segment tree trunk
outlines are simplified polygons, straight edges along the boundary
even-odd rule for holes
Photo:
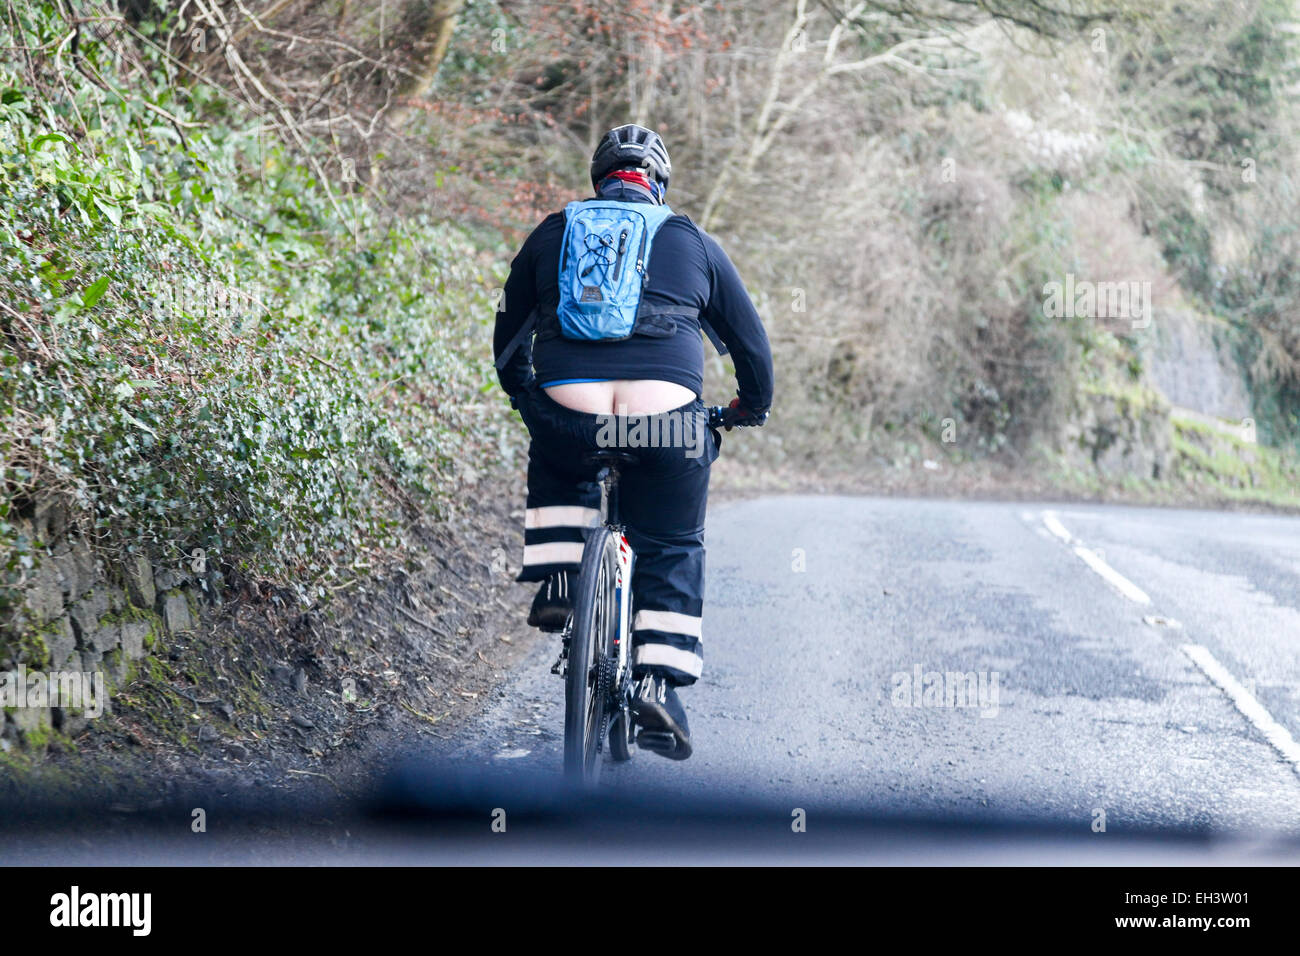
[[[407,15],[423,24],[417,47],[429,44],[430,50],[423,62],[413,71],[415,75],[408,78],[397,94],[398,105],[387,117],[388,124],[395,130],[400,130],[418,108],[412,104],[425,98],[432,86],[441,63],[446,54],[457,17],[464,5],[464,0],[417,0]]]

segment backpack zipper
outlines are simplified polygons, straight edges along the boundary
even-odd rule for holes
[[[614,277],[615,283],[619,280],[626,250],[628,234],[626,229],[620,233]]]
[[[649,232],[648,224],[643,231],[640,243],[640,247],[636,265],[637,271],[644,276],[644,261],[646,248]]]

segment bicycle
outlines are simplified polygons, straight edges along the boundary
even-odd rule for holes
[[[630,657],[631,586],[636,556],[626,537],[618,506],[618,485],[621,469],[637,465],[637,457],[625,451],[601,450],[585,456],[584,463],[596,468],[595,481],[601,486],[600,519],[587,534],[573,600],[573,609],[562,635],[562,650],[551,671],[566,679],[564,765],[566,778],[585,784],[594,784],[599,777],[604,740],[608,737],[610,754],[615,763],[631,760],[638,746],[655,745],[654,737],[671,735],[636,729],[631,713],[634,685]],[[709,429],[740,424],[735,408],[716,406],[709,409]]]

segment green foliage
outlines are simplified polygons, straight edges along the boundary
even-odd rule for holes
[[[1151,219],[1167,260],[1184,286],[1206,310],[1230,320],[1236,328],[1238,353],[1249,379],[1262,441],[1300,448],[1300,285],[1294,266],[1300,251],[1300,168],[1293,153],[1297,115],[1294,91],[1300,75],[1293,29],[1296,8],[1287,0],[1251,0],[1226,18],[1219,4],[1188,4],[1176,6],[1148,45],[1135,44],[1119,64],[1120,89],[1141,104],[1143,125],[1159,131],[1172,156],[1195,164],[1197,189],[1162,196]]]
[[[1227,500],[1260,502],[1275,506],[1300,507],[1300,464],[1277,449],[1245,441],[1230,428],[1216,428],[1201,422],[1175,416],[1172,421],[1175,458],[1172,478],[1174,482]]]
[[[1295,13],[1289,0],[1258,0],[1232,17],[1224,17],[1221,5],[1187,4],[1174,8],[1155,33],[1150,48],[1130,50],[1119,66],[1120,92],[1144,93],[1152,125],[1164,127],[1180,155],[1189,159],[1220,161],[1230,157],[1257,156],[1283,145],[1276,122],[1285,101],[1283,90],[1298,77],[1288,32]],[[1207,39],[1226,31],[1221,47],[1206,56]],[[1157,84],[1168,87],[1169,93],[1150,98],[1148,91]]]
[[[457,38],[474,37],[476,42],[456,42],[451,45],[440,67],[439,80],[451,86],[464,88],[470,99],[476,101],[490,101],[492,92],[486,82],[498,74],[508,65],[510,51],[517,51],[529,42],[528,34],[517,21],[506,15],[494,0],[467,0],[457,18]]]
[[[39,496],[60,495],[106,548],[178,560],[196,546],[251,573],[296,583],[313,598],[348,569],[367,567],[378,550],[400,547],[409,522],[447,505],[467,466],[489,468],[514,451],[515,431],[502,411],[477,400],[493,381],[485,343],[490,287],[500,284],[456,228],[419,219],[384,221],[366,201],[336,194],[211,90],[174,86],[162,64],[145,56],[153,86],[119,76],[118,64],[94,42],[83,42],[77,56],[103,87],[80,81],[67,62],[44,58],[35,74],[15,59],[0,62],[0,271],[0,428],[4,489],[0,499],[0,569],[12,586],[32,564],[34,546],[20,524]],[[66,31],[52,4],[31,4],[20,36],[2,35],[2,45],[52,48]]]

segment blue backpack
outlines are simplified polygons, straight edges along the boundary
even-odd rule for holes
[[[565,207],[566,225],[560,257],[559,302],[556,311],[560,332],[567,338],[583,340],[619,340],[631,337],[636,327],[646,275],[645,268],[656,232],[673,213],[669,206],[605,200],[571,202]]]
[[[565,206],[566,225],[560,254],[558,303],[554,308],[539,306],[497,359],[496,366],[502,368],[519,345],[536,329],[539,338],[558,335],[571,339],[591,341],[620,341],[637,334],[660,337],[676,333],[675,315],[700,320],[702,329],[721,355],[727,350],[711,327],[702,320],[697,309],[680,306],[654,306],[642,302],[647,266],[656,232],[675,213],[666,205],[597,199],[571,202]]]

